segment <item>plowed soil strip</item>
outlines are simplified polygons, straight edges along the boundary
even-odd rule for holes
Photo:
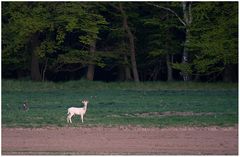
[[[225,155],[229,154],[234,155],[238,155],[238,131],[237,127],[222,128],[218,127],[174,128],[152,128],[130,127],[116,127],[112,128],[104,127],[80,127],[82,128],[66,127],[59,128],[51,127],[46,128],[2,128],[2,154],[5,155],[9,154],[13,155],[59,155],[70,154],[74,155],[78,154],[91,155],[117,155],[115,154],[124,155],[128,154],[139,155],[199,155],[203,154],[214,155]]]

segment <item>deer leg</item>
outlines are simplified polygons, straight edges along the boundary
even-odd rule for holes
[[[71,118],[73,115],[71,114],[69,114],[67,118],[68,122],[72,123]]]
[[[81,115],[81,118],[83,124],[83,115]]]

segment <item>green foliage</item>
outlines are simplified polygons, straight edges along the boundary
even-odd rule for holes
[[[4,46],[10,46],[10,49],[17,51],[27,43],[30,36],[35,33],[37,32],[41,32],[45,29],[49,28],[51,22],[47,20],[49,19],[49,17],[48,8],[46,4],[42,3],[28,3],[20,2],[18,3],[6,2],[4,3],[3,4],[3,9],[4,13],[3,16],[5,16],[6,20],[3,24],[3,43],[7,45]]]
[[[83,51],[76,49],[72,49],[74,50],[70,50],[65,54],[60,54],[58,57],[58,58],[57,62],[60,63],[68,64],[79,63],[86,63],[87,61],[88,60],[84,58],[86,57],[90,54],[89,53],[88,51]]]
[[[192,33],[190,48],[195,52],[195,58],[193,59],[193,63],[198,73],[207,73],[216,71],[220,71],[224,70],[225,65],[232,64],[237,64],[238,52],[237,53],[238,45],[237,37],[238,27],[238,8],[237,3],[198,3],[194,8],[193,12],[195,17],[191,31]]]
[[[93,54],[88,51],[81,50],[77,49],[67,49],[65,54],[60,54],[57,59],[57,63],[64,64],[81,64],[83,66],[89,64],[96,64],[97,66],[104,67],[105,65],[104,61],[102,60],[104,57],[104,55],[100,55],[102,54],[100,52],[96,52]]]
[[[118,3],[80,2],[2,2],[2,61],[4,72],[12,73],[18,70],[23,71],[30,71],[31,54],[34,50],[39,58],[39,64],[41,68],[46,66],[46,70],[50,73],[60,65],[69,67],[73,70],[78,67],[93,64],[103,67],[108,66],[112,68],[119,67],[123,65],[129,65],[129,49],[128,39],[122,25],[122,19],[118,7]],[[173,12],[183,19],[182,6],[181,2],[151,2],[166,8],[162,9],[150,5],[146,2],[140,3],[126,2],[124,5],[128,18],[128,24],[135,37],[136,58],[138,67],[144,80],[149,80],[149,76],[154,72],[166,75],[166,63],[172,63],[172,67],[189,74],[206,75],[213,73],[220,73],[229,65],[236,65],[238,62],[238,7],[237,2],[191,2],[192,6],[191,11],[193,19],[192,24],[188,27],[190,30],[190,38],[188,43],[184,45],[186,28],[173,13]],[[180,65],[182,58],[182,53],[184,46],[189,52],[188,64]],[[95,53],[90,53],[89,50],[90,45],[96,42],[97,48]],[[36,48],[32,47],[31,43],[34,36],[38,36],[39,43],[34,44]],[[57,69],[60,71],[64,69]]]
[[[140,14],[142,18],[140,19],[142,27],[139,26],[142,31],[139,31],[140,40],[144,40],[139,43],[139,49],[143,55],[141,59],[142,62],[140,64],[144,72],[147,68],[150,77],[154,75],[160,77],[167,77],[162,75],[170,72],[166,70],[170,67],[165,67],[168,65],[172,66],[173,62],[179,61],[175,59],[177,55],[181,54],[182,44],[182,37],[180,36],[183,30],[181,24],[175,16],[170,12],[166,10],[150,5],[146,2],[146,6],[143,7],[144,9],[143,15]],[[175,10],[178,13],[182,13],[178,10],[181,5],[169,2],[164,3],[151,3],[161,6]],[[144,32],[144,35],[141,33]]]
[[[171,83],[155,82],[149,82],[137,84],[128,82],[124,83],[109,83],[85,81],[86,80],[57,83],[49,82],[43,83],[39,82],[23,81],[3,80],[2,85],[2,125],[13,127],[39,127],[52,125],[53,126],[67,126],[66,119],[67,108],[73,106],[81,107],[80,101],[84,98],[88,98],[90,102],[86,115],[84,124],[81,124],[79,117],[74,117],[72,126],[107,126],[128,125],[148,127],[181,126],[201,126],[216,125],[220,126],[233,125],[237,124],[238,120],[238,103],[237,88],[236,84],[216,83],[183,83],[175,82]],[[25,100],[28,100],[30,109],[27,113],[19,109]],[[184,115],[176,115],[176,111]],[[190,115],[183,114],[189,113]]]
[[[99,6],[98,4],[63,2],[57,3],[35,2],[23,2],[19,3],[11,2],[4,2],[3,7],[4,12],[3,17],[5,20],[3,23],[3,60],[4,64],[8,64],[10,62],[17,64],[22,64],[21,59],[22,58],[26,59],[21,51],[27,47],[32,35],[36,33],[41,35],[40,45],[36,49],[36,53],[39,57],[44,59],[54,53],[58,53],[60,49],[66,46],[71,51],[65,51],[65,53],[56,58],[54,62],[56,65],[61,63],[68,64],[76,63],[87,64],[93,62],[103,67],[100,56],[96,56],[95,59],[89,59],[94,56],[89,56],[89,50],[74,49],[65,44],[66,38],[68,34],[73,32],[79,34],[79,40],[78,42],[83,44],[83,47],[88,46],[94,41],[98,39],[98,35],[102,25],[106,25],[107,23],[102,15],[98,14],[97,10],[91,10]],[[19,55],[14,56],[13,54],[18,52]],[[87,55],[88,57],[83,60]],[[19,56],[23,56],[20,59]],[[52,68],[55,65],[51,65]]]
[[[192,74],[192,65],[188,63],[183,63],[185,64],[179,63],[173,63],[172,66],[174,69],[177,69],[187,74]]]
[[[157,50],[153,50],[149,52],[149,56],[156,57],[162,56],[166,54],[166,52],[164,50],[158,49]]]
[[[39,47],[38,46],[37,53],[40,58],[44,58],[46,55],[56,52],[56,51],[58,48],[57,43],[56,45],[55,41],[49,41],[45,40],[47,41],[43,41]]]

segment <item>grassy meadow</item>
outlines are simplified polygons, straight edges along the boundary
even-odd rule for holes
[[[136,84],[132,82],[116,82],[112,83],[96,82],[90,82],[85,80],[64,82],[55,83],[51,82],[39,82],[8,80],[2,80],[2,127],[33,127],[56,126],[112,126],[127,125],[147,127],[189,126],[232,126],[238,123],[238,84],[230,83],[195,83],[173,82],[169,83],[163,82],[148,82]],[[88,110],[85,116],[83,125],[78,115],[72,118],[73,124],[67,124],[66,120],[67,112],[67,108],[72,106],[79,107],[83,106],[80,102],[83,98],[87,98],[90,102],[88,106]],[[21,106],[26,99],[29,103],[30,109],[27,113],[21,110]]]

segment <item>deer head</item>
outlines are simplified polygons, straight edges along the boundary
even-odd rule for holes
[[[86,99],[83,99],[82,102],[84,105],[84,106],[88,106],[86,105],[90,102]]]

